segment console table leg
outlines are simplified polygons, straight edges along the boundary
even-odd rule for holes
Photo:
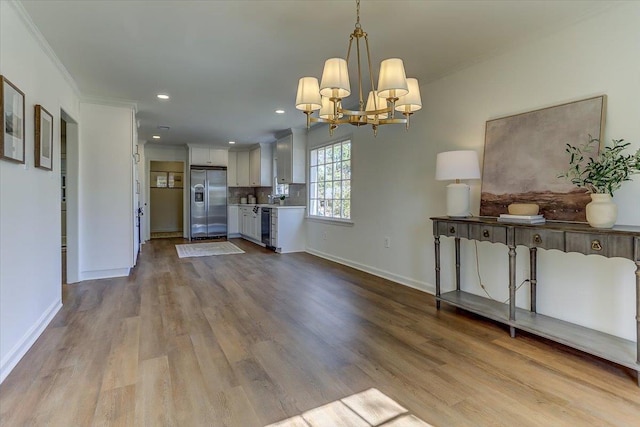
[[[516,332],[514,331],[516,331],[515,327],[511,326],[510,327],[510,336],[511,338],[515,338],[516,334]]]
[[[509,247],[509,321],[515,321],[516,305],[516,286],[515,282],[516,264],[516,249],[515,245],[510,244]],[[510,330],[511,337],[515,337],[515,328],[511,325]]]
[[[634,256],[636,265],[636,332],[636,339],[637,343],[636,348],[636,363],[640,366],[640,241],[637,237],[635,240],[635,247],[636,247]],[[640,387],[640,369],[636,370],[638,387]]]
[[[436,278],[435,276],[436,282],[436,298],[439,298],[441,294],[440,271],[440,238],[437,234],[434,238],[435,244],[435,272]],[[439,311],[441,304],[440,300],[436,299],[436,307]]]
[[[537,276],[537,248],[533,247],[530,250],[530,275],[529,279],[530,283],[530,311],[536,314],[536,298]]]
[[[456,269],[456,290],[460,292],[460,238],[456,236],[455,241],[455,249]]]

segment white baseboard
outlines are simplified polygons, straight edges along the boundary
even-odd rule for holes
[[[54,317],[62,307],[61,301],[57,300],[48,308],[22,338],[9,352],[2,360],[0,363],[0,382],[1,384],[35,342]]]
[[[316,256],[336,262],[371,274],[397,283],[409,287],[432,294],[435,294],[435,285],[427,282],[424,282],[373,267],[329,254],[309,248],[307,248],[306,252]]]
[[[124,277],[128,276],[130,272],[130,268],[122,268],[118,269],[102,270],[87,271],[83,271],[80,276],[80,281],[101,279],[119,277]]]

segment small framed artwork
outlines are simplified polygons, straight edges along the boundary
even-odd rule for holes
[[[40,105],[35,105],[35,116],[34,120],[35,124],[35,166],[42,169],[48,170],[52,170],[53,133],[53,117],[45,108]]]
[[[21,163],[25,163],[25,137],[24,133],[25,115],[25,94],[3,76],[0,76],[0,126],[2,129],[0,136],[0,158],[11,161]]]

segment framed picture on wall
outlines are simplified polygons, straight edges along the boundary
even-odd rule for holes
[[[42,169],[48,170],[52,170],[53,133],[53,117],[45,108],[40,105],[35,105],[35,116],[34,120],[35,124],[35,166]]]
[[[8,80],[4,76],[0,76],[0,126],[2,129],[0,136],[0,158],[11,161],[21,163],[25,163],[25,137],[24,133],[25,117],[25,97],[24,93]]]
[[[539,205],[541,213],[546,219],[577,222],[586,222],[585,205],[591,201],[586,189],[576,187],[558,176],[569,168],[566,144],[581,145],[592,137],[602,140],[606,109],[606,95],[594,97],[491,120],[486,123],[485,145],[480,216],[497,216],[507,212],[509,203],[534,203]]]

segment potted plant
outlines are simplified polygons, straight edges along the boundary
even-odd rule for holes
[[[592,201],[586,207],[587,222],[594,228],[612,228],[617,218],[617,207],[612,200],[613,193],[620,188],[623,182],[630,181],[632,175],[640,173],[640,149],[634,154],[624,154],[623,152],[630,144],[621,139],[617,140],[613,139],[613,145],[604,147],[599,156],[593,157],[593,154],[599,143],[599,139],[589,136],[589,141],[581,146],[574,146],[567,144],[566,152],[570,155],[569,163],[570,167],[568,171],[558,176],[569,180],[578,187],[586,188],[591,194]]]
[[[279,198],[280,200],[280,205],[284,205],[285,201],[285,197],[286,197],[283,193],[282,196],[281,194]]]

